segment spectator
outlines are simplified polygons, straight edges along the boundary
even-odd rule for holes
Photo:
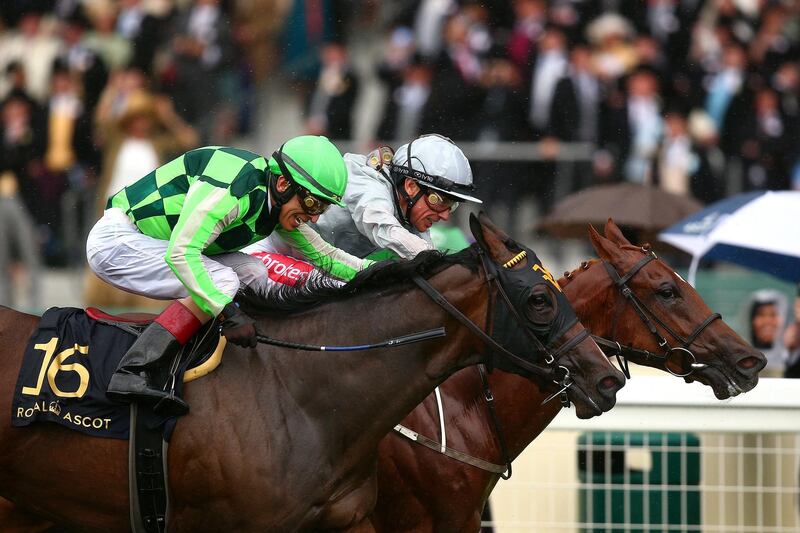
[[[477,126],[477,141],[487,143],[525,141],[532,138],[532,132],[526,118],[526,105],[524,83],[515,64],[505,55],[502,49],[497,46],[494,50],[494,57],[490,58],[484,71],[482,83],[485,89],[485,96],[481,106],[477,111],[475,119]],[[481,161],[472,164],[476,175],[482,181],[479,185],[494,220],[513,234],[512,227],[517,221],[514,215],[520,196],[530,191],[531,185],[530,163],[524,162]]]
[[[33,174],[40,196],[35,216],[45,233],[45,259],[52,263],[61,263],[69,259],[81,260],[80,236],[85,236],[93,208],[92,174],[97,168],[97,153],[92,141],[91,119],[80,96],[80,90],[66,66],[57,60],[53,73],[51,96],[44,112],[47,132],[43,166]],[[65,219],[62,213],[69,214]]]
[[[664,122],[665,128],[664,140],[658,155],[657,165],[658,175],[658,183],[661,188],[669,192],[682,195],[690,195],[690,178],[698,168],[698,156],[693,152],[692,141],[688,133],[686,118],[678,112],[672,111],[666,115]]]
[[[532,74],[530,80],[530,101],[529,117],[530,123],[536,137],[540,137],[550,134],[552,105],[557,85],[567,72],[568,62],[566,39],[563,33],[555,27],[550,27],[545,30],[540,39],[532,63]]]
[[[309,103],[309,115],[306,126],[307,133],[314,135],[323,135],[333,139],[351,139],[353,135],[352,120],[353,109],[358,93],[358,80],[349,62],[347,49],[342,43],[331,42],[324,45],[321,50],[321,57],[322,69]]]
[[[154,58],[158,47],[163,44],[169,11],[158,16],[147,9],[143,4],[142,0],[120,0],[115,29],[118,34],[132,43],[132,54],[131,65],[148,74],[152,74]]]
[[[234,51],[229,17],[223,10],[219,0],[197,0],[178,15],[171,47],[174,79],[173,96],[178,105],[177,109],[183,118],[198,128],[203,143],[216,142],[230,135],[230,123],[220,120],[228,117],[221,103],[222,82],[229,74],[228,70],[233,63]]]
[[[793,304],[793,321],[788,326],[784,332],[783,337],[783,342],[787,351],[787,355],[785,377],[790,378],[800,378],[800,285],[798,285],[796,294]]]
[[[788,326],[784,332],[783,337],[784,346],[787,351],[784,377],[796,379],[800,377],[800,284],[798,284],[793,306],[793,321]]]
[[[543,0],[514,0],[512,3],[515,16],[514,26],[508,40],[507,49],[509,58],[519,70],[521,74],[526,72],[528,63],[536,44],[544,30],[547,14],[546,6]]]
[[[26,86],[25,90],[41,104],[47,99],[49,88],[52,65],[59,52],[59,41],[43,29],[42,22],[42,12],[38,9],[29,8],[21,16],[17,28],[0,34],[0,69],[5,69],[8,64],[18,62],[23,66]],[[5,94],[9,89],[3,83],[0,87],[0,94]]]
[[[712,119],[706,114],[698,109],[689,114],[688,128],[693,140],[692,151],[697,155],[697,169],[691,178],[691,194],[702,202],[708,204],[724,198],[726,186],[726,178],[725,157],[720,148],[718,134]]]
[[[423,120],[432,131],[455,140],[474,138],[474,124],[468,111],[479,106],[482,98],[482,91],[478,83],[482,72],[481,60],[475,50],[470,47],[469,36],[469,27],[471,22],[467,16],[462,13],[457,13],[448,19],[445,25],[445,48],[441,53],[433,69],[435,75],[432,80],[430,97]]]
[[[586,34],[594,50],[593,59],[595,70],[600,78],[607,82],[612,82],[630,72],[638,63],[636,52],[629,40],[635,35],[633,28],[629,21],[617,14],[607,13],[592,21],[587,27]]]
[[[589,48],[583,45],[577,45],[570,51],[570,63],[566,75],[558,82],[551,107],[550,133],[560,141],[567,142],[582,142],[597,146],[602,95],[602,88],[594,72]],[[577,161],[561,165],[562,172],[570,174],[562,174],[559,179],[569,179],[571,184],[570,191],[594,184],[591,161]]]
[[[433,131],[424,121],[431,90],[432,68],[419,57],[414,57],[403,69],[399,85],[391,91],[385,109],[384,116],[378,130],[378,138],[387,141],[409,138],[414,138],[425,131]]]
[[[652,165],[663,133],[663,122],[661,116],[661,103],[659,97],[659,86],[656,76],[650,71],[643,70],[633,74],[628,81],[628,117],[631,134],[631,152],[626,163],[626,175],[628,180],[643,183],[651,182]]]
[[[786,360],[786,352],[781,334],[786,318],[788,303],[783,293],[769,289],[765,289],[754,292],[745,303],[744,308],[746,315],[749,338],[752,345],[764,353],[767,358],[767,365],[760,375],[766,377],[782,377],[784,373]]]
[[[782,167],[783,161],[781,154],[784,149],[787,128],[780,110],[776,93],[770,89],[764,88],[756,93],[754,102],[747,116],[738,126],[737,130],[741,132],[741,156],[744,164],[745,190],[774,189],[788,189],[788,174]]]
[[[90,27],[90,22],[82,7],[79,3],[60,23],[60,34],[64,43],[59,59],[69,72],[81,84],[78,88],[82,95],[84,105],[89,113],[93,110],[108,79],[108,70],[100,56],[86,46],[84,39],[86,32]]]
[[[15,255],[21,258],[24,266],[22,270],[26,274],[29,295],[27,304],[32,308],[38,307],[40,300],[39,271],[41,260],[38,232],[30,214],[29,207],[40,203],[36,188],[28,177],[29,173],[35,166],[41,156],[42,142],[32,117],[33,112],[29,101],[22,97],[12,95],[2,104],[0,128],[0,210],[0,282],[0,298],[4,304],[13,304],[12,289],[15,276],[11,268],[12,259]]]
[[[116,71],[128,65],[131,59],[133,51],[131,41],[121,34],[116,32],[116,21],[118,13],[118,8],[108,0],[101,0],[92,4],[89,13],[92,24],[92,29],[86,33],[83,42],[87,49],[91,50],[97,54],[110,71]]]

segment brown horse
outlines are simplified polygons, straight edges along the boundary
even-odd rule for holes
[[[376,464],[378,442],[406,414],[457,368],[488,361],[487,342],[410,283],[417,276],[429,277],[431,285],[474,324],[485,324],[503,289],[486,277],[486,269],[498,269],[521,251],[504,245],[493,228],[473,222],[483,248],[476,246],[456,256],[422,255],[412,262],[393,264],[369,270],[343,289],[307,286],[307,297],[319,305],[290,315],[258,320],[263,334],[296,342],[350,343],[353,339],[390,338],[433,325],[445,326],[448,338],[420,343],[401,350],[380,349],[370,353],[321,352],[311,354],[264,346],[249,350],[229,347],[222,366],[206,378],[187,384],[185,392],[192,412],[179,420],[169,448],[170,532],[223,531],[369,530],[368,516],[377,497]],[[121,531],[128,530],[127,442],[88,437],[48,423],[18,429],[0,424],[0,494],[25,510],[81,530]],[[591,417],[611,408],[624,379],[588,336],[559,355],[558,366],[572,374],[575,384],[567,390],[579,416]],[[25,344],[39,318],[3,308],[0,312],[0,337],[4,351],[0,366],[0,412],[7,412]],[[562,313],[556,291],[547,282],[528,288],[530,295],[516,311],[519,321],[512,340],[529,339],[528,331],[543,336]],[[572,323],[546,348],[552,354],[585,334],[580,323]],[[541,352],[529,348],[542,341],[525,341],[524,367],[549,369]],[[531,267],[531,257],[515,266],[518,274]],[[517,294],[506,288],[512,302]]]
[[[622,277],[642,265],[626,282],[642,304],[657,315],[649,321],[660,320],[677,335],[689,337],[702,326],[689,347],[698,364],[697,369],[687,380],[694,379],[711,386],[719,399],[752,389],[757,383],[757,373],[767,364],[764,356],[743,340],[721,320],[717,320],[694,289],[661,260],[655,260],[646,249],[632,246],[625,238],[610,219],[603,237],[591,227],[591,240],[601,260],[590,262],[558,281],[584,324],[594,333],[640,349],[638,353],[651,352],[648,365],[664,369],[664,359],[651,356],[665,351],[604,267],[604,261]],[[392,433],[381,442],[379,461],[379,496],[372,521],[378,531],[419,531],[458,532],[479,530],[481,511],[500,476],[462,463]],[[505,464],[501,446],[486,403],[481,378],[474,367],[457,372],[440,387],[444,408],[447,446],[495,464]],[[500,426],[506,440],[508,459],[514,459],[545,429],[561,408],[558,404],[540,405],[546,394],[532,383],[507,373],[494,372],[488,377]],[[437,402],[431,396],[400,423],[430,438],[439,435],[440,425]],[[669,345],[677,341],[659,324],[658,334],[669,338]]]

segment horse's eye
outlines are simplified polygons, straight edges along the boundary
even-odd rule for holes
[[[672,299],[677,297],[677,291],[672,287],[667,286],[659,288],[656,292],[658,296],[664,299]]]
[[[547,304],[547,298],[542,294],[535,294],[530,297],[529,302],[533,305],[538,307],[543,306]]]

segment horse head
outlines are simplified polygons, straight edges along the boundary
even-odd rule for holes
[[[586,269],[594,272],[596,290],[589,293],[597,301],[605,301],[605,309],[611,309],[600,320],[611,320],[612,338],[636,339],[631,344],[640,352],[649,352],[656,355],[636,362],[664,370],[684,378],[689,382],[695,380],[710,386],[718,399],[724,399],[752,389],[757,384],[759,371],[766,365],[766,358],[738,335],[717,314],[712,312],[694,288],[646,246],[636,247],[628,241],[610,218],[605,227],[605,237],[590,226],[590,239],[601,261],[586,265]]]
[[[611,409],[615,403],[616,393],[625,383],[624,375],[613,367],[578,320],[572,307],[557,283],[532,250],[514,241],[492,223],[482,212],[479,217],[471,216],[470,225],[479,247],[485,257],[483,265],[488,277],[499,280],[495,295],[490,295],[490,320],[493,338],[512,354],[495,353],[493,364],[502,370],[534,378],[548,390],[562,393],[562,403],[565,397],[575,403],[577,415],[581,418],[589,418]],[[530,364],[547,367],[543,373],[531,369]],[[520,357],[529,365],[520,364]]]

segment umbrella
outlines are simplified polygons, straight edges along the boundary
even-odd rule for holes
[[[641,233],[640,238],[654,235],[658,232],[702,208],[702,204],[691,197],[667,192],[655,186],[631,183],[594,186],[570,195],[559,201],[538,226],[561,238],[585,237],[588,224],[603,226],[610,216],[616,223]]]
[[[795,225],[800,215],[800,192],[786,191],[757,191],[742,194],[714,203],[662,232],[658,238],[691,254],[693,258],[689,273],[689,281],[693,284],[700,258],[709,258],[727,261],[765,272],[790,282],[800,282],[800,229]]]

